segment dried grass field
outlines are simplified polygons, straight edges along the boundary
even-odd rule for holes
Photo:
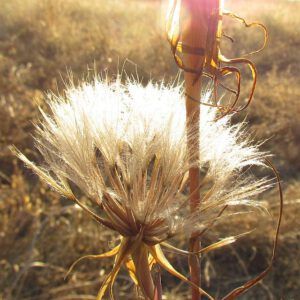
[[[108,74],[115,74],[121,69],[129,75],[138,76],[142,82],[175,80],[178,71],[162,31],[162,18],[160,1],[124,0],[1,0],[0,19],[0,300],[44,300],[48,299],[65,300],[94,299],[104,274],[111,266],[110,261],[86,261],[78,266],[68,279],[64,280],[65,273],[74,260],[86,254],[99,253],[115,244],[118,238],[107,229],[100,227],[68,201],[62,198],[45,185],[12,154],[9,146],[14,145],[35,161],[42,160],[33,146],[32,134],[34,130],[33,123],[39,119],[38,106],[46,107],[43,98],[47,90],[62,91],[71,69],[74,81],[92,77],[95,71],[99,72],[107,70]],[[253,103],[248,110],[234,118],[247,120],[252,134],[257,141],[265,140],[261,148],[274,154],[273,160],[281,175],[283,185],[285,205],[277,259],[271,272],[262,283],[240,299],[299,299],[300,289],[300,152],[300,55],[300,32],[300,1],[270,0],[266,1],[228,0],[225,6],[250,21],[259,20],[265,24],[269,32],[268,47],[253,58],[259,70],[258,84]],[[223,221],[203,240],[204,244],[221,237],[256,228],[252,234],[231,246],[203,256],[203,286],[218,298],[264,269],[270,260],[279,201],[276,189],[262,195],[267,204],[270,215],[253,214],[237,216],[229,222]],[[233,37],[234,43],[225,40],[222,45],[227,56],[234,57],[257,48],[263,37],[258,30],[244,28],[241,24],[225,20],[226,33]],[[187,299],[188,286],[163,273],[164,299]],[[115,290],[120,299],[131,299],[132,284],[124,270],[118,279]],[[185,258],[170,252],[167,256],[182,273],[188,273]],[[248,76],[245,72],[244,88],[249,85]],[[177,240],[177,244],[184,246],[184,238]]]

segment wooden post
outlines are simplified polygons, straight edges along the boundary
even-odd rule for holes
[[[188,150],[195,160],[199,158],[199,151],[195,150],[198,153],[194,153],[195,149],[199,149],[199,133],[190,137],[190,134],[194,128],[199,128],[200,116],[200,104],[196,101],[200,101],[201,87],[201,77],[204,61],[204,55],[208,28],[207,17],[207,8],[203,0],[182,0],[181,15],[181,21],[182,37],[181,35],[183,54],[183,63],[187,69],[199,70],[198,75],[187,71],[184,72],[186,100],[186,108],[187,124],[186,124],[188,140]],[[189,171],[190,208],[193,212],[200,202],[200,171],[198,167],[193,167]],[[201,286],[201,278],[200,274],[201,270],[199,257],[192,254],[189,258],[189,264],[191,279],[197,286]],[[198,251],[200,248],[200,242],[196,232],[190,234],[189,251]],[[201,298],[198,290],[192,287],[192,300],[197,300]]]

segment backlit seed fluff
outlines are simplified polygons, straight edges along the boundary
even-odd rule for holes
[[[78,87],[70,86],[63,96],[48,95],[48,103],[51,109],[50,116],[42,111],[43,119],[37,126],[36,145],[46,162],[42,167],[30,162],[23,154],[18,153],[19,157],[46,182],[61,194],[77,203],[101,223],[118,232],[123,238],[121,249],[130,238],[137,246],[133,249],[123,252],[122,265],[134,258],[136,249],[141,247],[159,263],[158,250],[157,246],[182,230],[202,230],[215,219],[222,208],[227,205],[259,205],[253,199],[268,187],[270,182],[264,179],[258,180],[245,170],[254,165],[263,165],[264,153],[260,152],[243,129],[244,124],[230,125],[230,115],[215,121],[215,109],[201,105],[200,132],[200,148],[194,148],[193,153],[200,152],[200,160],[196,161],[187,151],[185,102],[181,87],[166,86],[150,83],[146,86],[130,81],[123,83],[119,80],[112,81],[96,79],[91,83],[83,83]],[[187,191],[188,170],[192,165],[199,165],[201,172],[201,203],[196,211],[190,212]],[[94,204],[94,208],[88,208],[74,196],[72,189],[76,185]],[[138,285],[143,280],[137,269],[135,275]],[[201,96],[209,101],[210,93]],[[112,282],[107,279],[104,291]],[[151,296],[151,291],[143,291],[146,296]],[[194,128],[195,135],[199,128]],[[100,290],[98,300],[102,297]]]

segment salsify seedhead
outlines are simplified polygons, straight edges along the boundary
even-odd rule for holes
[[[39,177],[64,196],[78,204],[98,222],[121,234],[121,241],[119,245],[107,253],[87,256],[83,258],[114,257],[114,267],[103,282],[97,298],[101,300],[107,290],[112,294],[112,286],[121,267],[125,266],[134,282],[138,285],[146,298],[153,299],[155,288],[151,273],[152,264],[158,264],[169,272],[192,285],[188,279],[174,269],[163,253],[162,248],[167,247],[179,252],[189,254],[170,245],[167,240],[183,231],[204,233],[219,218],[226,207],[230,205],[260,205],[252,199],[269,186],[270,182],[264,179],[257,180],[244,170],[250,166],[263,164],[264,153],[260,152],[243,129],[244,124],[230,125],[230,115],[215,121],[215,108],[201,107],[201,117],[200,128],[195,128],[191,134],[197,134],[200,129],[200,148],[187,151],[186,121],[184,98],[181,87],[168,86],[150,83],[145,87],[138,83],[130,80],[123,84],[120,80],[111,81],[97,78],[90,84],[84,83],[78,87],[70,86],[63,96],[48,95],[48,102],[52,112],[51,116],[41,110],[43,120],[37,125],[36,144],[45,161],[45,166],[37,166],[18,151],[18,155]],[[193,166],[199,166],[201,171],[201,203],[194,211],[190,211],[187,193],[188,169]],[[94,208],[78,199],[73,191],[75,185],[92,201]],[[233,242],[236,238],[230,237],[200,250],[205,252]],[[196,160],[192,153],[200,152],[200,159]],[[212,299],[207,293],[199,288],[200,292]],[[203,97],[211,97],[208,91]]]

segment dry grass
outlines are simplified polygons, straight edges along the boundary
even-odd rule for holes
[[[137,73],[146,82],[150,77],[156,80],[173,78],[177,72],[167,44],[160,32],[159,1],[136,1],[56,0],[12,0],[1,3],[0,18],[0,210],[1,215],[0,222],[0,299],[92,299],[99,287],[98,275],[101,270],[110,267],[109,263],[83,263],[68,281],[63,281],[64,273],[70,263],[83,254],[98,253],[115,242],[116,237],[106,230],[97,226],[78,210],[73,208],[42,184],[13,157],[7,146],[15,144],[31,158],[39,159],[34,152],[30,135],[33,127],[30,123],[38,118],[37,104],[42,104],[44,90],[62,87],[61,74],[64,79],[67,68],[71,68],[75,78],[81,78],[86,72],[88,64],[92,68],[95,62],[98,71],[108,68],[113,74],[126,58],[138,64],[126,63],[127,73]],[[286,200],[285,216],[280,241],[279,256],[272,273],[262,286],[255,288],[245,299],[278,299],[283,295],[285,299],[296,299],[299,292],[299,231],[300,163],[298,156],[300,143],[300,110],[297,102],[300,95],[299,54],[299,3],[288,1],[256,1],[228,0],[228,6],[249,19],[262,20],[270,30],[270,42],[268,48],[255,58],[260,72],[259,82],[254,102],[247,114],[251,126],[258,139],[271,138],[263,147],[274,153],[283,178]],[[250,274],[256,274],[267,262],[266,257],[270,257],[273,222],[267,218],[258,222],[257,215],[246,218],[236,218],[236,224],[223,224],[209,237],[224,236],[238,223],[244,229],[255,225],[258,229],[251,237],[238,243],[229,251],[218,251],[212,256],[204,256],[205,283],[213,293],[223,293],[231,287],[247,279]],[[259,33],[228,24],[228,31],[236,40],[235,49],[226,42],[226,55],[231,56],[256,47],[256,37],[260,37]],[[186,285],[174,291],[175,281],[166,275],[164,284],[169,292],[168,299],[185,299]],[[128,293],[131,289],[127,277],[123,276],[116,287],[121,299],[128,299]],[[277,201],[275,192],[265,196],[270,206],[270,211],[276,215]],[[184,260],[170,253],[170,257],[184,273],[186,269]]]

